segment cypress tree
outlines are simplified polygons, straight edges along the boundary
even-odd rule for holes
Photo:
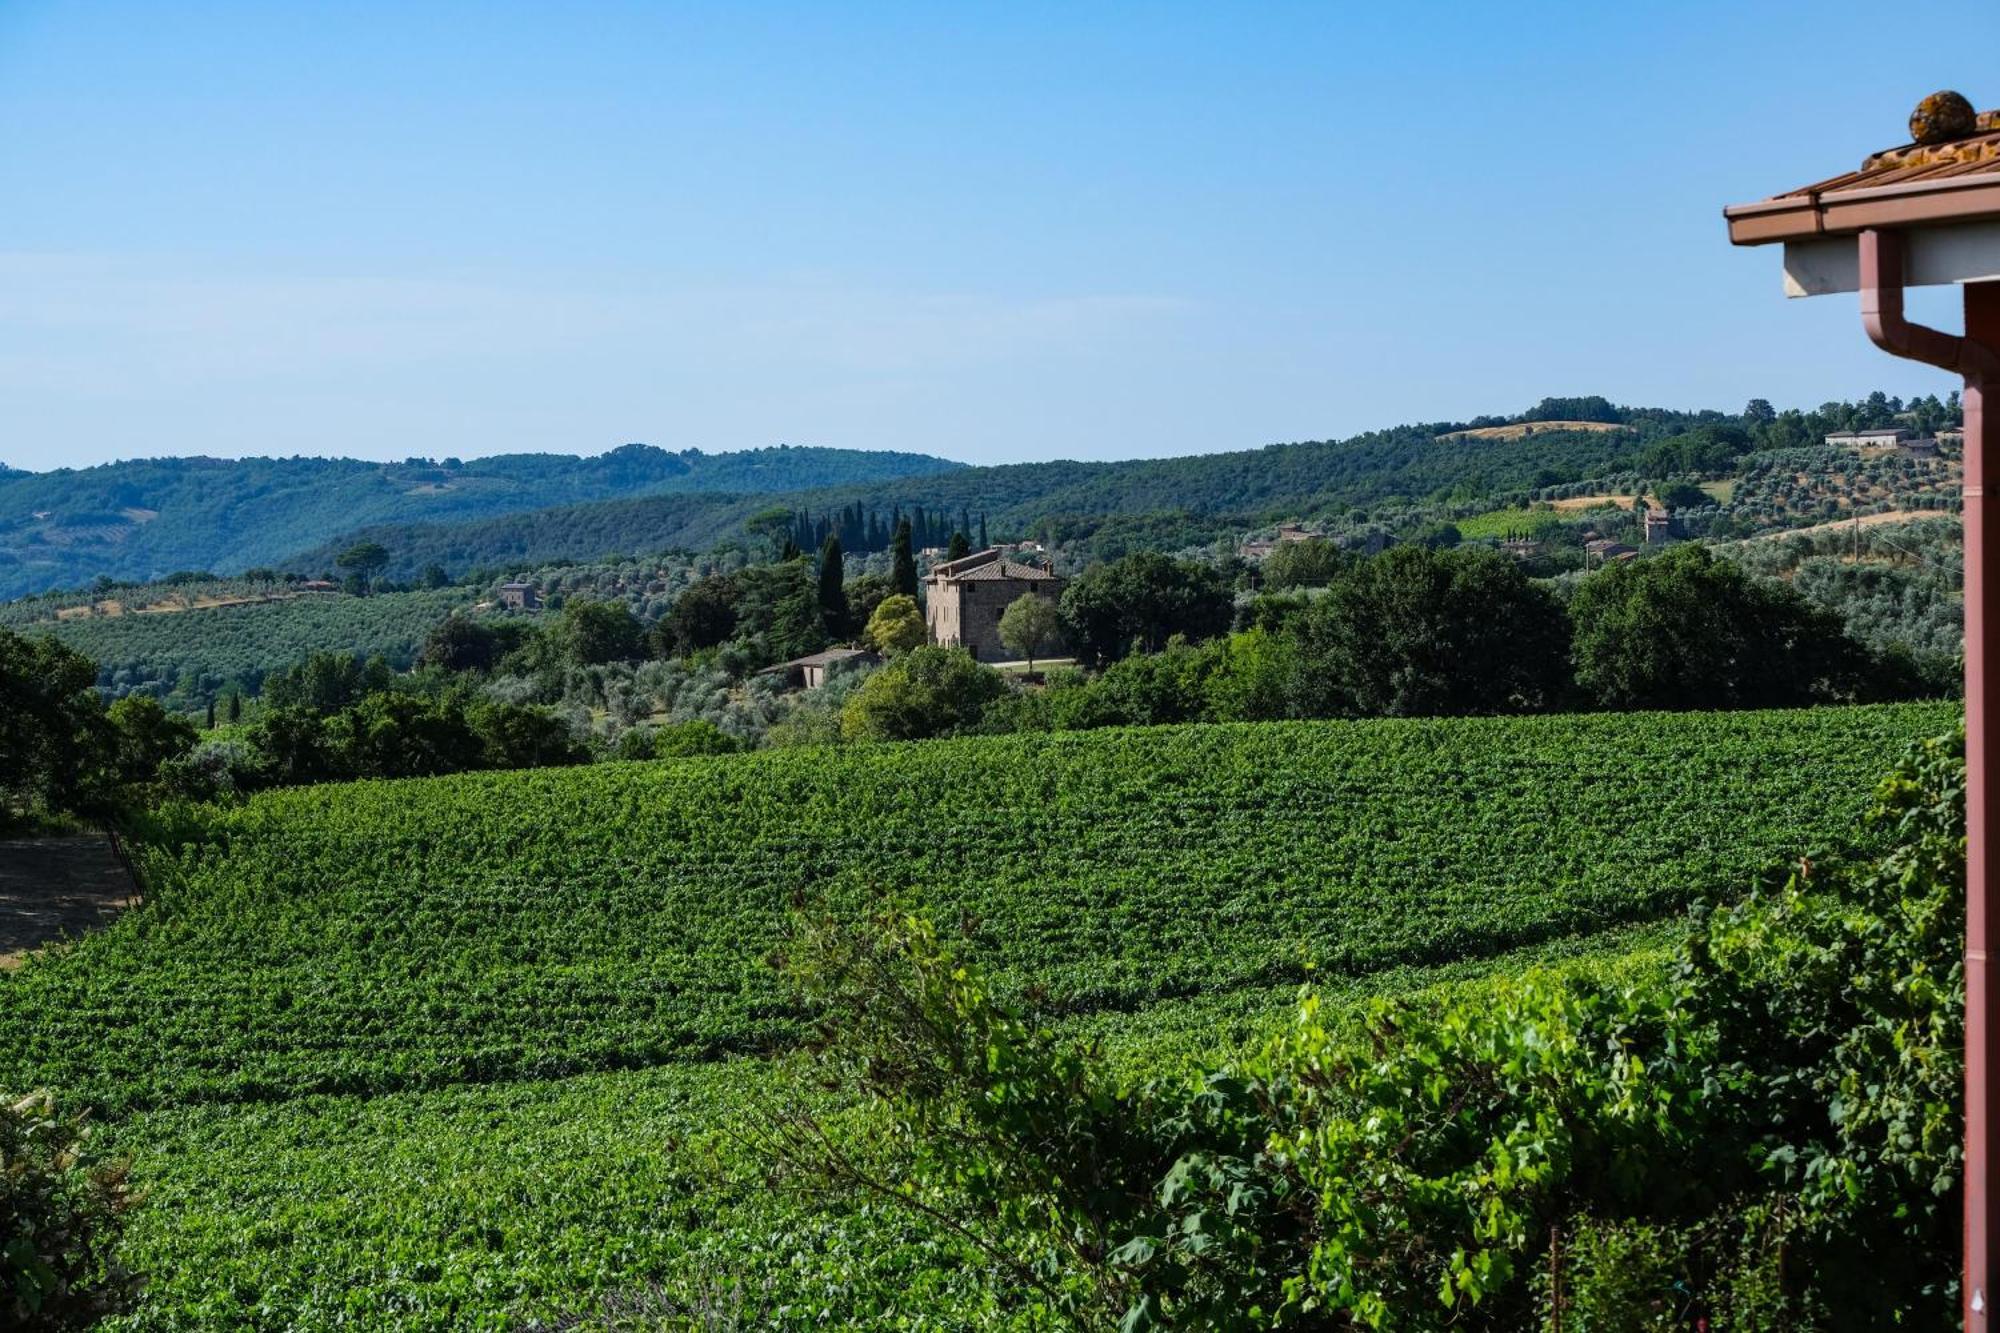
[[[986,516],[983,511],[979,520],[978,538],[980,549],[988,549],[989,545],[987,534]]]
[[[956,560],[966,556],[972,552],[969,538],[963,529],[952,533],[947,550],[947,560]]]
[[[227,719],[232,724],[240,721],[242,713],[242,696],[240,692],[232,692],[229,696],[227,711]]]
[[[206,729],[213,730],[217,724],[216,708],[214,699],[210,698],[207,703],[206,716]]]
[[[897,526],[892,543],[892,582],[895,592],[913,597],[917,596],[918,586],[916,568],[912,547],[912,532],[910,520],[905,517]]]
[[[828,635],[837,639],[846,637],[850,628],[850,609],[844,586],[844,558],[839,535],[829,535],[821,549],[819,574],[818,599],[822,620]]]

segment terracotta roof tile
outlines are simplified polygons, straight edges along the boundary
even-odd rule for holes
[[[1942,223],[2000,218],[2000,112],[1981,112],[1977,119],[1977,133],[1936,144],[1909,143],[1868,155],[1860,167],[1755,202],[1725,208],[1733,242],[1757,244],[1915,221]]]
[[[979,565],[971,569],[943,576],[951,581],[992,580],[1015,580],[1030,581],[1051,580],[1058,577],[1051,572],[1042,568],[1004,560],[997,560]]]

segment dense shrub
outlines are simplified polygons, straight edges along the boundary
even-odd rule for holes
[[[85,1329],[124,1306],[137,1290],[139,1281],[118,1262],[116,1250],[126,1212],[136,1203],[122,1163],[107,1160],[91,1150],[89,1131],[81,1118],[58,1114],[53,1096],[41,1091],[18,1099],[0,1094],[0,1312],[7,1328],[27,1331]]]
[[[1004,693],[1007,686],[997,671],[980,664],[962,649],[922,646],[907,651],[864,679],[842,712],[842,735],[849,740],[904,740],[947,735],[976,728],[988,707]]]

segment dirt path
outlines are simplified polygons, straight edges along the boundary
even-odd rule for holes
[[[0,969],[19,967],[28,952],[42,944],[106,924],[133,901],[134,884],[103,834],[0,840]]]
[[[1772,541],[1795,535],[1819,536],[1856,527],[1865,528],[1931,518],[1944,518],[1954,516],[1942,511],[1906,510],[1884,512],[1837,519],[1805,527],[1776,530],[1741,539],[1746,542]]]

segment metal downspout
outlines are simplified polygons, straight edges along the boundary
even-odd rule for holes
[[[2000,1110],[2000,1018],[1993,1010],[1996,991],[1991,952],[1994,928],[2000,924],[2000,888],[1989,844],[1989,831],[2000,827],[2000,790],[1992,780],[1990,760],[2000,746],[2000,719],[1988,666],[2000,658],[2000,495],[1989,494],[1986,479],[2000,435],[2000,403],[1989,419],[1984,400],[1989,388],[2000,391],[2000,282],[1964,286],[1966,333],[1963,338],[1911,323],[1904,317],[1903,242],[1898,232],[1866,230],[1859,234],[1861,305],[1864,326],[1872,342],[1890,353],[1952,370],[1964,378],[1964,516],[1965,697],[1967,761],[1967,901],[1965,1067],[1964,1328],[1983,1332],[1993,1327],[1993,1249],[2000,1225],[2000,1162],[1996,1162],[1995,1113]]]

